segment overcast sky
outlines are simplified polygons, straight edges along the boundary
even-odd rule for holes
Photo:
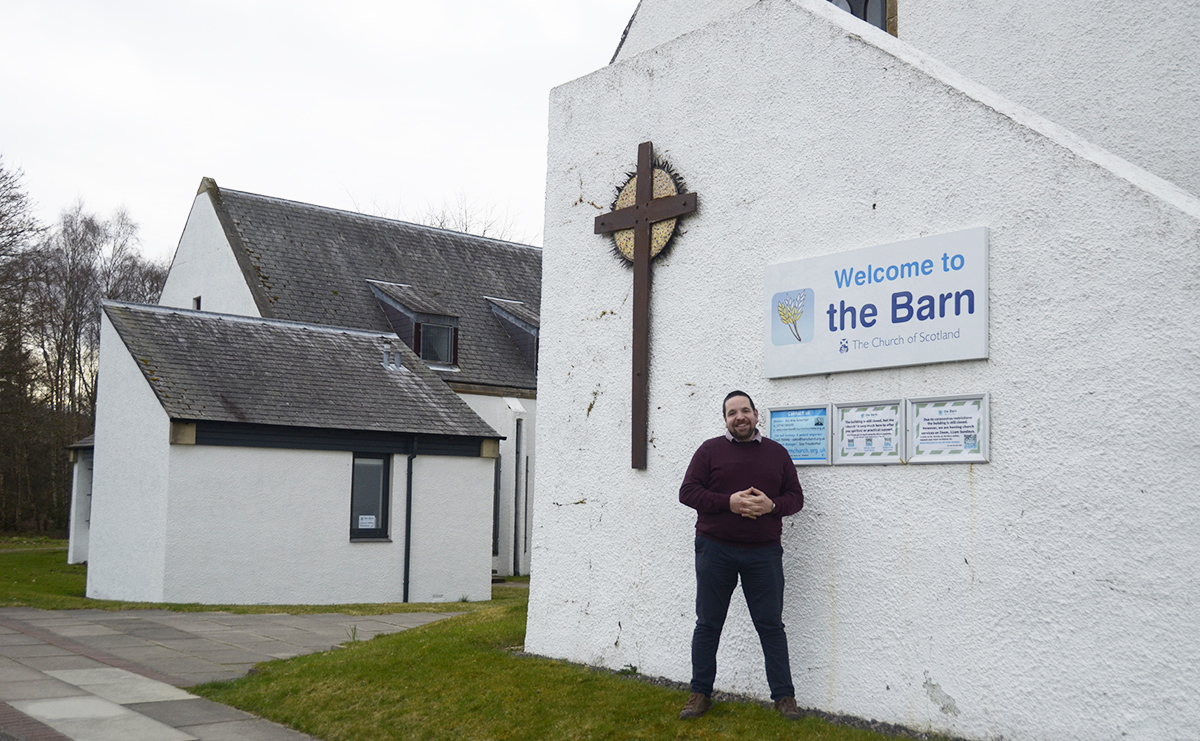
[[[548,90],[606,65],[638,0],[421,0],[310,2],[302,0],[209,0],[203,3],[121,0],[0,0],[0,151],[6,167],[25,171],[24,186],[46,223],[77,199],[103,215],[122,205],[140,226],[144,253],[165,260],[172,255],[201,177],[213,177],[220,186],[340,208],[415,219],[429,208],[465,197],[480,209],[510,214],[515,238],[541,244]]]

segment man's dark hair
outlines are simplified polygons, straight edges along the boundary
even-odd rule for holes
[[[749,394],[740,390],[735,390],[728,393],[722,404],[722,416],[726,415],[726,404],[729,399],[739,396],[743,396],[748,399],[752,410],[757,411],[753,401]]]

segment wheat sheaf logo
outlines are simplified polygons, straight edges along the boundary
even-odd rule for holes
[[[785,298],[777,303],[777,311],[782,322],[786,325],[798,343],[803,341],[797,326],[804,314],[805,304],[805,292],[799,292],[794,296],[785,293]]]
[[[772,297],[771,336],[773,345],[782,345],[799,344],[811,342],[814,336],[812,318],[810,309],[814,304],[812,288],[801,288],[778,293]]]

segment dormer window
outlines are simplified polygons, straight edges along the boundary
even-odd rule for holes
[[[408,345],[424,361],[435,369],[451,369],[458,364],[458,342],[459,318],[444,307],[436,291],[432,292],[421,291],[410,285],[371,280],[367,281],[376,297],[389,323],[401,341]]]
[[[520,351],[530,369],[536,373],[539,339],[539,315],[520,301],[489,297],[485,297],[489,303],[493,313],[501,325]]]
[[[455,365],[457,361],[456,353],[457,327],[427,322],[416,322],[414,326],[414,344],[419,346],[419,355],[421,359],[429,363],[443,365]]]

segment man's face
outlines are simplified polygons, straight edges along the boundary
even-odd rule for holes
[[[759,420],[758,413],[751,406],[750,399],[744,396],[735,396],[725,401],[725,423],[727,428],[736,440],[743,441],[748,441],[753,439],[756,433],[756,428]]]

